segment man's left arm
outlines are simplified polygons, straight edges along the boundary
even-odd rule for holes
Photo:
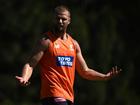
[[[118,74],[121,70],[120,68],[119,70],[117,66],[112,68],[112,70],[111,70],[106,74],[101,73],[95,70],[88,68],[88,67],[82,55],[81,50],[79,45],[75,40],[76,52],[76,69],[77,71],[80,75],[81,76],[86,79],[91,80],[107,80],[117,75],[118,75]]]

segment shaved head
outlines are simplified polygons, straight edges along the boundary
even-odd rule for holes
[[[70,12],[69,8],[63,5],[59,5],[61,6],[57,6],[54,10],[55,13],[58,14],[62,12],[63,12],[67,11],[69,15],[70,18]]]

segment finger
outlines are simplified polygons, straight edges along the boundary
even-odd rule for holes
[[[16,79],[21,80],[22,78],[23,77],[17,76],[15,76]]]
[[[27,86],[31,84],[31,82],[30,81],[26,82],[25,86],[26,85]]]
[[[28,82],[21,84],[21,85],[25,87],[29,85],[30,85],[31,82],[28,81]]]
[[[115,70],[117,70],[117,68],[119,67],[115,66]]]
[[[112,67],[112,74],[114,71],[114,67]]]
[[[112,67],[111,74],[111,76],[114,72],[114,67]]]
[[[113,71],[112,73],[114,76],[116,69],[116,67],[113,67]]]
[[[115,76],[117,73],[118,75],[117,66],[115,66],[114,68],[113,66],[112,72],[112,76]]]
[[[112,67],[112,72],[114,69],[114,67]]]
[[[20,85],[23,85],[27,82],[23,80],[23,78],[19,76],[15,76],[15,78],[19,81]]]

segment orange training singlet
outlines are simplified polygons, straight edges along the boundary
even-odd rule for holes
[[[76,52],[75,47],[73,41],[73,40],[68,34],[68,37],[66,41],[64,41],[60,38],[58,38],[56,39],[51,32],[47,32],[48,37],[49,35],[50,42],[49,46],[47,50],[42,58],[40,62],[41,72],[41,99],[49,97],[60,97],[64,98],[73,102],[74,100],[74,93],[73,89],[75,70],[75,60]]]

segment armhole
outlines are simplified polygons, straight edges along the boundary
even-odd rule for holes
[[[73,39],[74,49],[75,47],[75,51],[77,54],[77,41]]]
[[[46,32],[45,34],[44,32],[43,37],[40,41],[40,42],[42,45],[43,47],[44,45],[44,47],[45,51],[44,49],[45,52],[49,49],[51,41],[50,38]],[[45,48],[45,44],[46,46],[47,44],[46,49]]]
[[[74,46],[75,52],[77,52],[77,51],[76,45],[77,47],[76,43],[78,42],[69,35],[70,38]]]
[[[45,39],[48,39],[53,40],[52,33],[53,32],[49,32],[49,31],[45,33],[43,33]]]

